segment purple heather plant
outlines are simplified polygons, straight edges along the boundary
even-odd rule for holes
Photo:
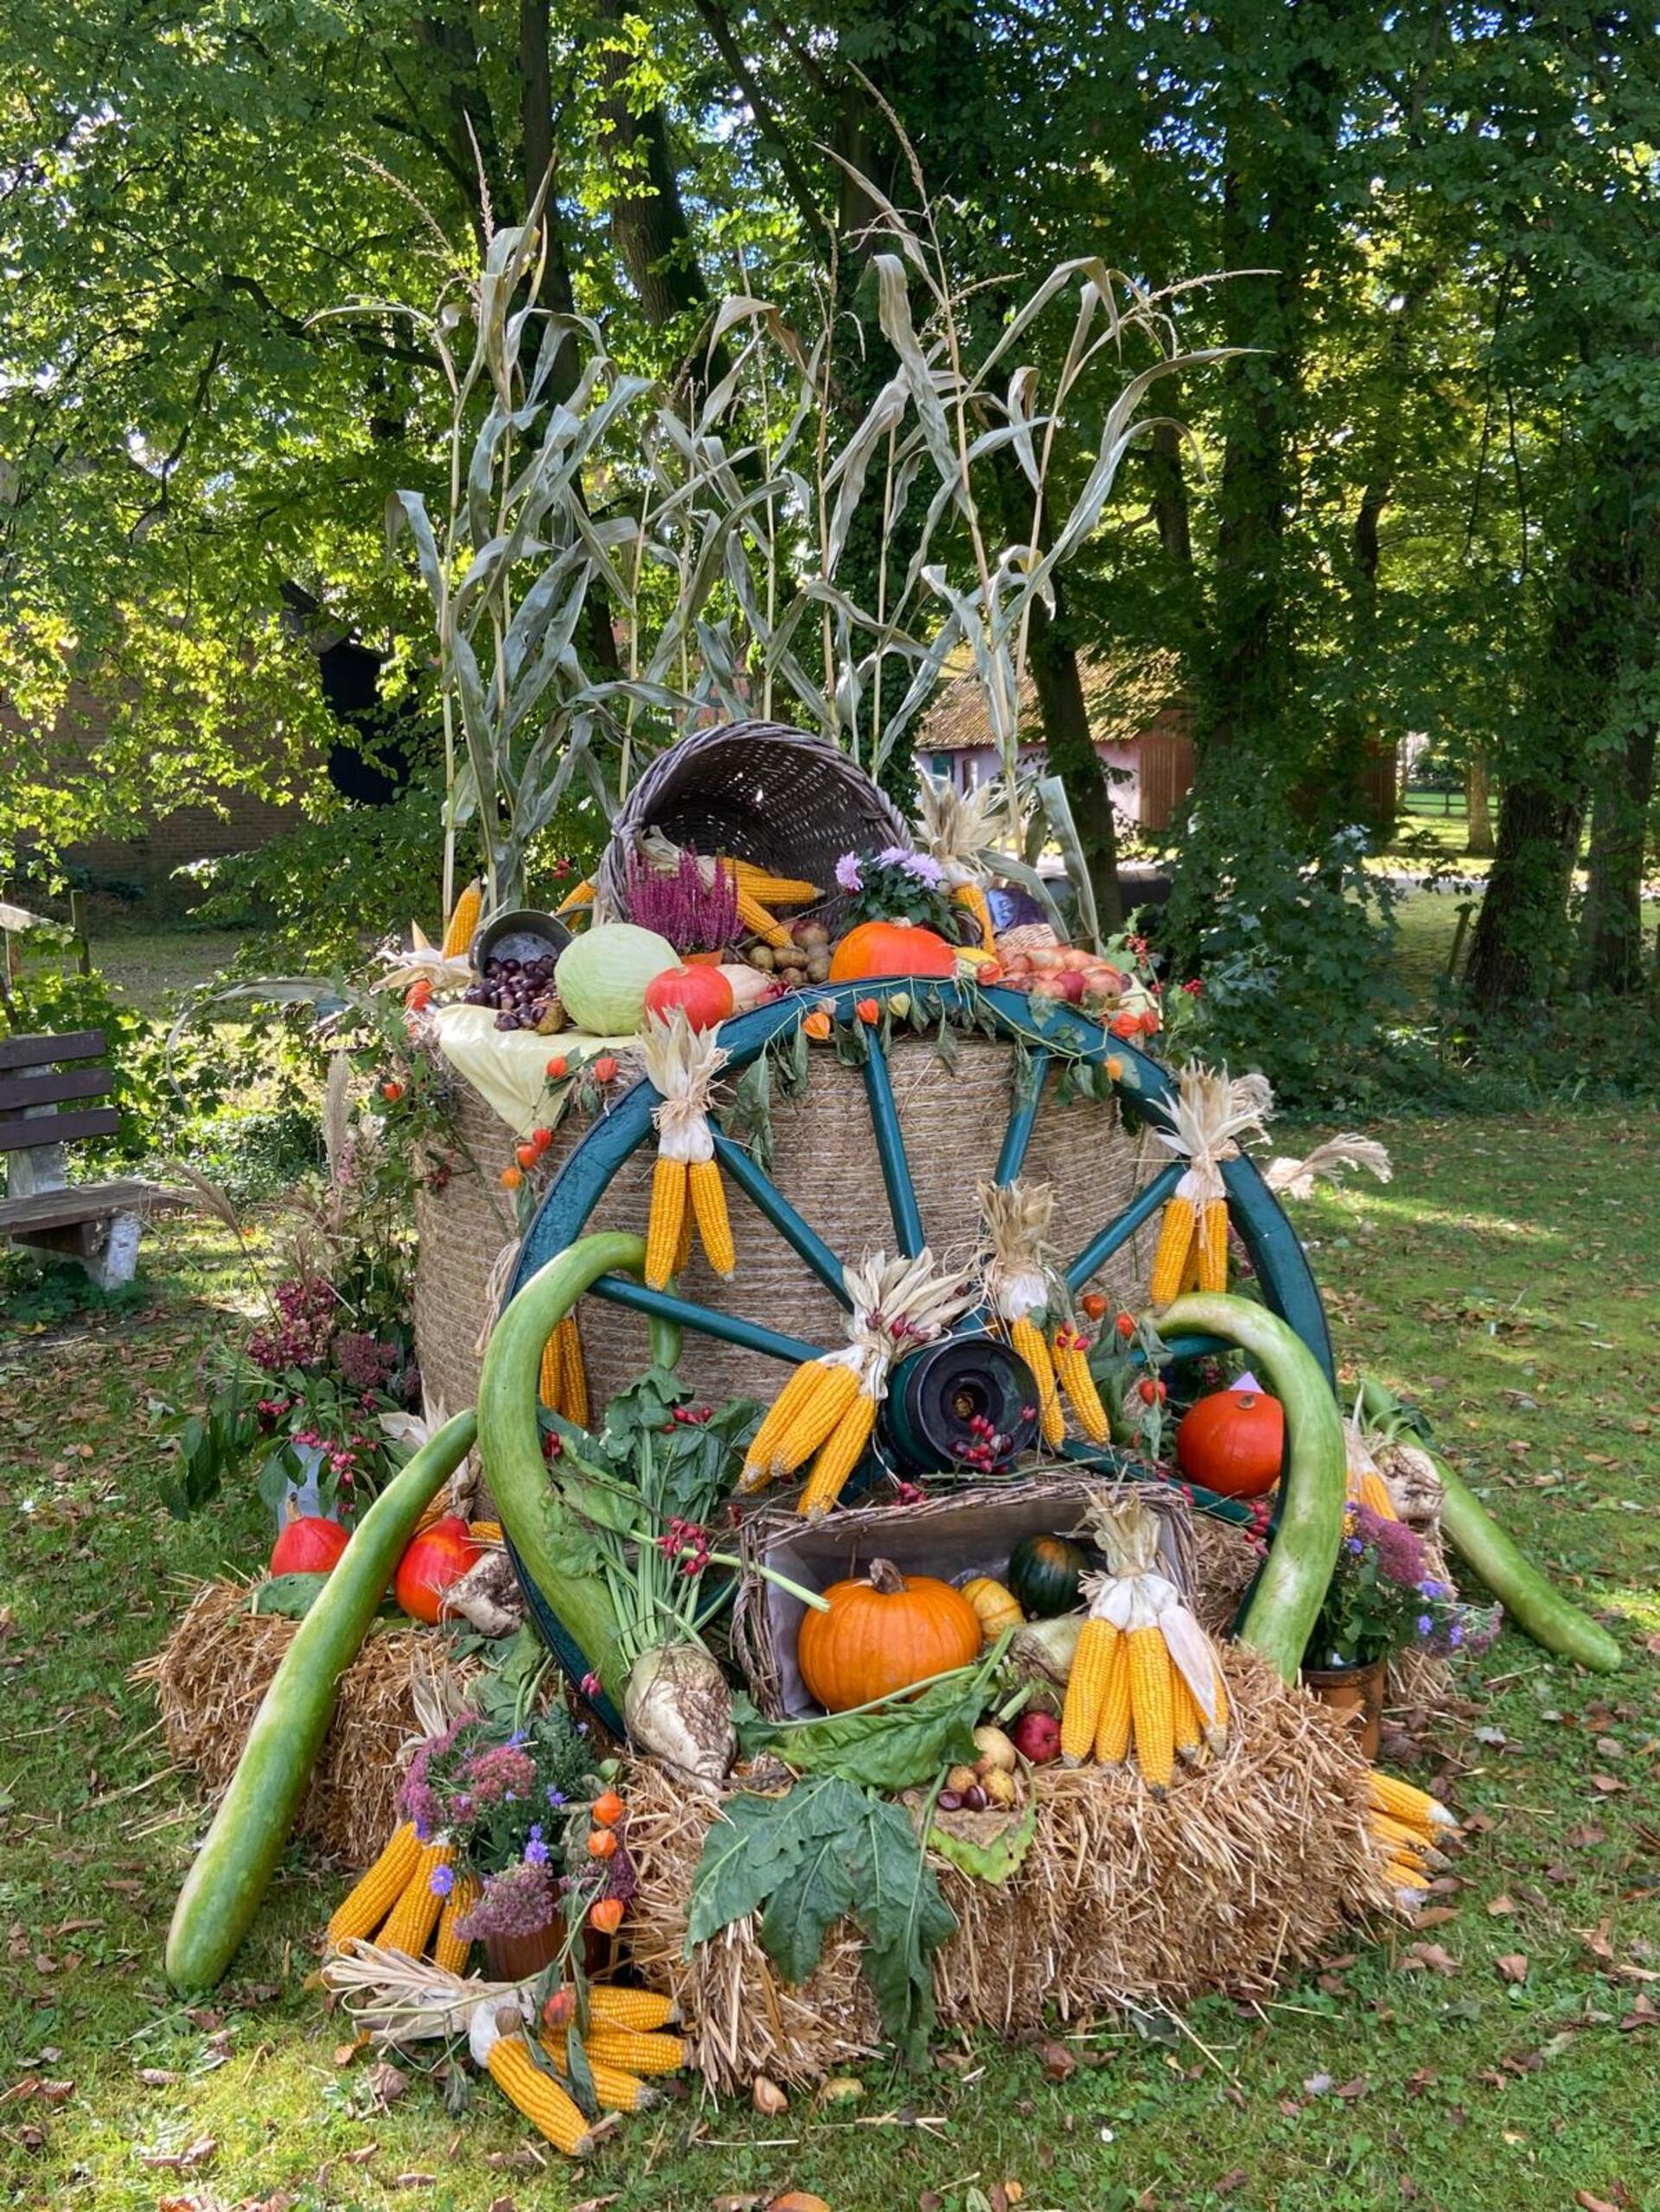
[[[521,1860],[483,1878],[478,1901],[456,1923],[456,1934],[468,1940],[529,1935],[543,1928],[559,1909],[557,1893],[542,1865]]]
[[[1484,1650],[1498,1633],[1502,1608],[1479,1608],[1462,1604],[1451,1586],[1428,1572],[1423,1538],[1410,1527],[1358,1503],[1350,1507],[1331,1582],[1305,1654],[1305,1664],[1316,1668],[1368,1665],[1405,1646],[1438,1656]]]
[[[676,869],[669,873],[656,870],[638,851],[629,853],[625,863],[626,900],[629,921],[664,937],[678,953],[723,950],[737,943],[740,935],[736,876],[718,860],[712,869],[712,880],[706,880],[703,863],[693,847],[683,847]]]

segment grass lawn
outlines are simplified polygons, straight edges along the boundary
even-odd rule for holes
[[[1032,2051],[949,2043],[919,2079],[866,2067],[861,2100],[827,2108],[801,2098],[776,2119],[688,2097],[635,2120],[582,2172],[540,2160],[525,2129],[488,2085],[460,2119],[419,2075],[384,2113],[308,1979],[339,1880],[292,1852],[228,1983],[208,2006],[186,2011],[165,1990],[158,1959],[168,1916],[202,1816],[190,1781],[167,1768],[149,1699],[125,1672],[162,1640],[195,1581],[260,1555],[262,1509],[239,1495],[179,1525],[156,1505],[156,1413],[192,1397],[196,1362],[246,1294],[217,1227],[175,1220],[147,1239],[163,1296],[144,1315],[72,1336],[0,1337],[0,1498],[10,1530],[0,1607],[0,1665],[7,1686],[0,1807],[0,1918],[9,1969],[0,1991],[0,2175],[13,2202],[41,2207],[614,2206],[620,2211],[757,2202],[788,2185],[818,2190],[839,2212],[975,2212],[1012,2180],[1030,2208],[1259,2208],[1336,2212],[1414,2202],[1448,2212],[1535,2212],[1584,2202],[1651,2208],[1660,2163],[1660,1394],[1652,1355],[1660,1310],[1660,1148],[1651,1122],[1586,1114],[1558,1121],[1417,1121],[1389,1128],[1396,1180],[1320,1199],[1300,1210],[1349,1371],[1363,1365],[1429,1402],[1446,1446],[1530,1549],[1622,1628],[1631,1662],[1613,1680],[1580,1677],[1508,1632],[1482,1665],[1467,1712],[1431,1731],[1419,1772],[1444,1773],[1475,1831],[1432,1929],[1362,1935],[1261,2011],[1214,1999],[1175,2024],[1110,2021],[1068,2039],[1077,2068],[1055,2081]]]

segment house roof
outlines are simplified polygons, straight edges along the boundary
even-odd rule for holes
[[[1135,661],[1086,655],[1079,660],[1086,709],[1095,744],[1127,745],[1133,743],[1164,709],[1183,703],[1179,660],[1174,653],[1156,650]],[[959,670],[942,686],[922,725],[917,744],[924,751],[951,751],[992,746],[993,740],[983,691],[972,667],[956,663]],[[1019,697],[1019,725],[1023,742],[1038,739],[1040,718],[1034,681],[1029,671],[1023,679]]]

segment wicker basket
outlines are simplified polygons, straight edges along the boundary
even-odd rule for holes
[[[906,819],[867,775],[825,738],[768,721],[747,720],[694,732],[652,762],[620,809],[596,880],[600,911],[627,917],[625,859],[642,832],[654,828],[706,856],[718,853],[753,862],[777,873],[814,882],[827,893],[820,914],[833,922],[840,903],[834,896],[834,861],[846,851],[913,842]]]
[[[1181,1493],[1159,1482],[1114,1482],[1097,1471],[1058,1467],[1024,1474],[1015,1482],[974,1485],[911,1506],[882,1502],[838,1512],[816,1525],[805,1524],[787,1503],[768,1508],[746,1518],[738,1540],[743,1561],[732,1621],[732,1649],[762,1710],[773,1718],[794,1717],[818,1710],[801,1678],[795,1654],[805,1605],[756,1569],[763,1564],[814,1590],[865,1572],[873,1558],[887,1559],[902,1573],[931,1575],[959,1584],[974,1576],[1006,1576],[1011,1550],[1023,1537],[1053,1531],[1076,1533],[1087,1495],[1103,1487],[1139,1497],[1159,1519],[1162,1570],[1186,1593],[1192,1589],[1194,1557],[1191,1510]]]
[[[509,1206],[495,1178],[513,1155],[514,1135],[469,1086],[460,1084],[460,1137],[481,1173],[459,1168],[443,1192],[419,1195],[414,1327],[429,1403],[452,1412],[475,1403],[480,1363],[479,1335],[495,1309],[491,1273],[513,1231]],[[992,1173],[1009,1109],[1013,1060],[1008,1048],[976,1036],[960,1039],[953,1068],[927,1038],[896,1035],[890,1052],[897,1106],[923,1219],[935,1251],[964,1257],[976,1237],[975,1180]],[[861,1076],[827,1050],[814,1052],[808,1092],[799,1103],[775,1099],[773,1180],[844,1259],[894,1243]],[[1025,1172],[1056,1186],[1055,1240],[1064,1252],[1077,1250],[1165,1164],[1168,1156],[1146,1131],[1128,1132],[1114,1105],[1082,1099],[1057,1104],[1050,1089],[1038,1111]],[[698,1304],[746,1316],[827,1346],[846,1341],[841,1310],[772,1229],[734,1192],[730,1195],[738,1266],[730,1283],[713,1276],[699,1255],[687,1271],[684,1293]],[[596,1404],[628,1385],[648,1361],[644,1319],[591,1297],[583,1301],[580,1322]],[[688,1332],[680,1367],[693,1389],[712,1403],[740,1393],[770,1399],[782,1379],[776,1361]],[[654,1154],[646,1147],[617,1174],[591,1219],[590,1227],[644,1231]],[[1126,1243],[1097,1279],[1098,1288],[1127,1307],[1143,1304],[1158,1229],[1157,1217]],[[538,1174],[553,1173],[584,1133],[574,1117],[563,1124]]]

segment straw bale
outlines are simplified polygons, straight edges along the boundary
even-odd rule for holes
[[[1229,1749],[1204,1769],[1180,1769],[1165,1800],[1153,1800],[1133,1774],[1053,1766],[1034,1771],[1038,1831],[1023,1864],[1002,1884],[978,1883],[934,1854],[930,1861],[960,1927],[935,1956],[935,1995],[941,2023],[1014,2034],[1126,2006],[1175,2008],[1209,1991],[1263,1992],[1321,1953],[1349,1916],[1391,1907],[1370,1833],[1365,1762],[1327,1710],[1248,1652],[1230,1646],[1224,1657],[1237,1725]],[[881,2039],[877,2010],[859,1967],[858,1934],[846,1923],[833,1929],[813,1978],[792,1991],[761,1950],[752,1921],[736,1922],[686,1959],[683,1946],[691,1883],[716,1806],[683,1795],[654,1763],[637,1760],[628,1781],[629,1843],[641,1883],[629,1924],[633,1960],[645,1979],[680,2002],[699,2070],[716,2090],[742,2090],[758,2071],[792,2084],[812,2081],[866,2056]]]
[[[371,1864],[396,1820],[395,1799],[408,1751],[425,1732],[432,1710],[458,1710],[475,1665],[435,1652],[432,1631],[379,1623],[342,1678],[335,1711],[295,1826],[329,1858],[354,1870]],[[276,1614],[250,1614],[246,1585],[214,1582],[202,1587],[161,1651],[135,1672],[155,1688],[170,1755],[217,1799],[231,1780],[256,1711],[300,1624]]]

